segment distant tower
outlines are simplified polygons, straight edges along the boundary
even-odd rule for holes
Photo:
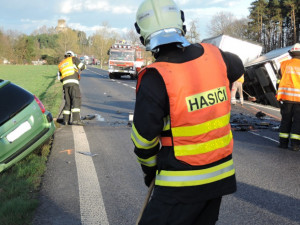
[[[56,29],[59,33],[59,31],[63,31],[66,30],[67,26],[66,25],[66,21],[63,19],[59,19],[58,21],[58,25],[57,25]]]

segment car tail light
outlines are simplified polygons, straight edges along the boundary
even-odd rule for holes
[[[45,114],[45,110],[46,111],[44,106],[40,100],[35,96],[34,97],[35,101],[37,102],[43,114],[44,112]]]

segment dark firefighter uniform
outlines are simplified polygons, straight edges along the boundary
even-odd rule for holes
[[[280,147],[284,148],[288,148],[289,138],[291,141],[292,150],[296,151],[300,151],[300,56],[296,56],[291,59],[284,61],[281,64],[280,72],[282,76],[279,85],[277,93],[277,100],[282,101],[281,108],[281,113],[282,117],[281,124],[279,129],[279,133]]]
[[[233,140],[229,122],[230,118],[230,94],[229,85],[240,77],[244,72],[244,68],[240,59],[236,55],[222,51],[210,44],[192,44],[183,50],[172,45],[161,46],[161,51],[155,56],[157,61],[140,72],[137,85],[136,103],[131,137],[135,145],[135,153],[145,175],[144,179],[147,187],[155,176],[155,186],[153,195],[143,215],[139,224],[206,224],[214,224],[217,220],[222,196],[235,192],[236,188],[235,172],[232,158]],[[172,215],[181,215],[174,218],[168,214],[173,211]]]
[[[67,57],[58,65],[60,74],[60,79],[63,85],[64,95],[65,101],[65,105],[63,109],[63,120],[65,124],[71,123],[70,122],[70,118],[72,112],[72,118],[73,122],[76,121],[80,121],[81,94],[80,91],[79,85],[80,77],[79,70],[83,71],[86,67],[85,64],[80,61],[77,57]]]

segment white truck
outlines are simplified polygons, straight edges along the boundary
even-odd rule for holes
[[[240,57],[244,65],[249,62],[258,57],[259,57],[262,51],[262,46],[258,44],[243,40],[231,37],[232,36],[225,35],[223,34],[218,36],[202,40],[202,43],[210,43],[218,47],[223,51],[234,53]]]
[[[281,62],[290,58],[288,51],[291,47],[288,47],[271,51],[264,55],[260,57],[262,50],[262,46],[248,41],[242,40],[225,35],[218,35],[220,36],[205,39],[201,42],[205,43],[209,43],[213,44],[221,49],[221,50],[231,52],[239,56],[244,64],[245,70],[245,75],[244,73],[245,81],[243,87],[244,91],[250,95],[255,97],[257,103],[279,107],[279,104],[275,97],[277,89],[276,85],[277,83],[277,76],[280,65]],[[243,97],[247,100],[247,95]]]
[[[245,80],[244,87],[245,91],[251,95],[255,96],[258,102],[263,104],[270,105],[275,107],[279,107],[279,104],[275,97],[277,90],[278,70],[279,72],[281,62],[290,59],[291,57],[288,52],[292,46],[273,50],[245,64],[246,73],[245,74]]]

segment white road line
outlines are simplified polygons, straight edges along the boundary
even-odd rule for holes
[[[254,135],[259,136],[266,139],[270,140],[274,142],[279,143],[279,141],[278,141],[266,136],[263,136],[254,132],[248,131],[250,133]]]
[[[119,84],[121,84],[125,86],[129,87],[133,89],[136,89],[136,87],[133,87],[127,84],[123,83],[119,81],[117,81],[113,79],[110,80],[117,82]],[[104,77],[106,76],[103,75],[98,73],[91,70],[90,71],[92,72],[100,75]],[[88,68],[87,70],[89,70]]]
[[[81,221],[83,225],[94,225],[98,224],[105,225],[109,225],[109,224],[105,208],[97,175],[92,158],[86,155],[78,153],[78,151],[90,153],[89,144],[85,133],[83,127],[79,126],[72,126],[73,136],[74,136],[75,154],[75,158],[77,170],[79,190]]]
[[[268,106],[259,105],[257,104],[245,101],[244,102],[244,103],[249,105],[256,106],[258,107],[267,109],[272,110],[278,112],[281,110],[279,109],[274,107]]]

